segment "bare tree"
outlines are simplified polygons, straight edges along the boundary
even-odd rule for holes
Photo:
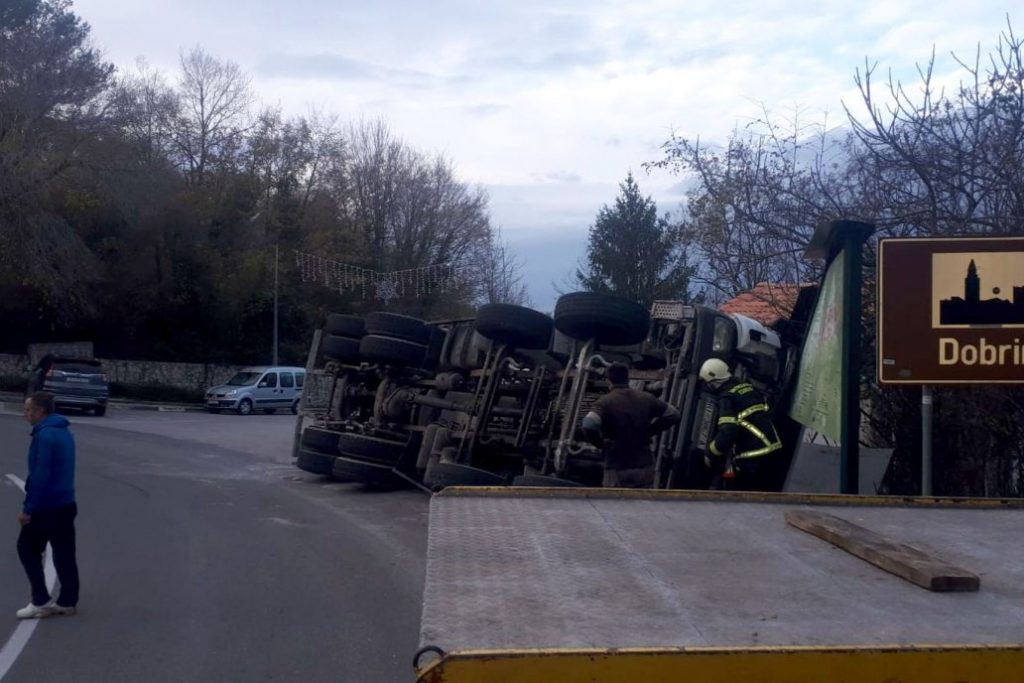
[[[696,141],[671,138],[658,165],[686,174],[696,183],[687,201],[687,236],[705,258],[704,281],[728,295],[761,281],[792,282],[816,278],[816,267],[799,259],[817,222],[832,218],[863,218],[877,223],[879,236],[1002,234],[1020,231],[1024,212],[1024,44],[1008,25],[992,53],[959,61],[963,80],[948,93],[934,84],[935,57],[918,68],[920,79],[912,89],[891,77],[877,84],[877,66],[868,62],[854,77],[869,115],[860,120],[847,108],[849,133],[837,139],[822,126],[808,127],[767,115],[735,134],[724,150],[709,149]],[[1024,456],[1020,425],[1024,423],[1024,401],[1020,389],[973,388],[936,391],[937,492],[964,495],[1023,495]],[[875,327],[874,246],[869,244],[864,273],[865,279],[862,397],[873,408],[864,415],[878,438],[896,448],[887,483],[893,492],[914,492],[920,477],[918,442],[919,397],[904,389],[880,389],[873,381]]]
[[[249,78],[236,63],[216,59],[198,46],[180,56],[181,71],[178,98],[181,105],[175,133],[175,142],[189,182],[195,185],[203,185],[212,165],[230,160],[231,155],[240,147],[245,133],[250,125],[250,111],[254,101]]]
[[[499,228],[492,231],[490,239],[484,244],[478,257],[474,259],[476,266],[470,274],[478,286],[477,302],[481,304],[492,303],[506,303],[520,305],[529,305],[528,289],[523,280],[522,265],[521,260],[512,250]]]

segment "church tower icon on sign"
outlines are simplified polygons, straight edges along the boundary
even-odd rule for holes
[[[978,326],[995,327],[1024,325],[1024,283],[1015,283],[1011,286],[991,286],[993,281],[1006,283],[1005,275],[1000,279],[990,277],[988,282],[985,281],[986,269],[978,266],[978,262],[983,260],[987,263],[990,276],[993,269],[1000,264],[1001,258],[1018,256],[1014,254],[966,254],[962,255],[967,262],[962,296],[953,296],[939,300],[939,326]],[[983,298],[982,285],[990,286],[991,298]]]

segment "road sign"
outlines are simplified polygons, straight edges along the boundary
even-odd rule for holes
[[[1024,237],[894,238],[879,241],[878,373],[880,382],[887,384],[960,384],[1024,383]]]

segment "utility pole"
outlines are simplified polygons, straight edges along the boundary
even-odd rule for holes
[[[274,291],[273,326],[273,344],[272,363],[274,366],[278,365],[278,317],[279,305],[278,301],[279,295],[279,246],[276,242],[275,245]]]

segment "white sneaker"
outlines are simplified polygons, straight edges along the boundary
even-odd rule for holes
[[[18,619],[34,619],[45,618],[51,615],[53,603],[52,602],[43,606],[37,606],[30,602],[27,606],[17,611],[16,615]]]

